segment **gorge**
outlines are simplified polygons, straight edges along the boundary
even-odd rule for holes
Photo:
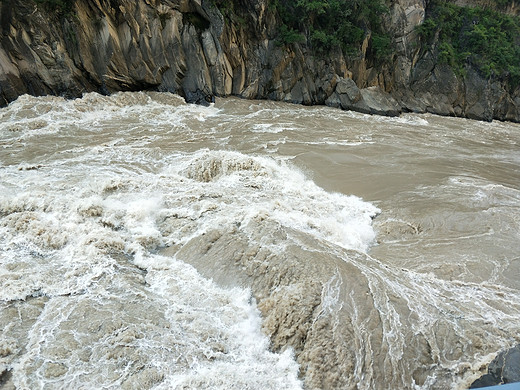
[[[423,0],[396,0],[388,3],[378,22],[388,40],[384,60],[378,56],[369,26],[361,20],[361,43],[354,53],[346,54],[337,47],[321,53],[307,41],[284,42],[280,37],[283,24],[277,8],[267,0],[221,2],[194,0],[163,1],[153,0],[99,0],[63,1],[3,0],[1,4],[0,103],[5,105],[23,94],[77,97],[92,91],[103,93],[144,90],[167,91],[182,95],[190,102],[208,103],[215,96],[234,95],[249,99],[269,99],[309,105],[321,104],[368,113],[396,115],[402,112],[423,112],[485,120],[520,121],[520,89],[507,74],[488,74],[473,63],[460,60],[459,69],[451,63],[456,53],[446,52],[438,32],[427,40],[428,24],[422,25],[436,3]],[[460,6],[484,6],[498,9],[502,13],[514,16],[518,14],[516,2],[460,1]]]
[[[335,11],[347,22],[330,27],[323,4],[332,9],[343,1],[230,0],[0,0],[0,317],[0,388],[104,388],[312,389],[452,389],[517,380],[520,315],[519,271],[520,133],[520,38],[516,0],[435,0],[351,1],[355,8]],[[354,37],[348,45],[337,41],[341,34]]]

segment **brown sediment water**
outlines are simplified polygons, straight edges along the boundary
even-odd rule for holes
[[[395,118],[372,116],[326,108],[227,98],[208,108],[185,104],[179,96],[159,93],[122,93],[108,97],[92,94],[76,100],[23,97],[0,111],[0,324],[0,379],[19,388],[68,388],[86,386],[113,388],[251,388],[464,389],[481,373],[499,350],[520,342],[520,125],[410,114]]]

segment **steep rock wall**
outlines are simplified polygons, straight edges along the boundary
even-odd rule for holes
[[[0,47],[0,103],[5,105],[25,93],[36,95],[53,94],[75,97],[89,91],[104,93],[129,90],[157,90],[178,93],[191,102],[206,103],[214,96],[236,95],[253,99],[270,99],[307,104],[325,104],[369,113],[396,115],[403,111],[426,112],[489,120],[494,118],[520,122],[520,90],[511,91],[499,81],[487,80],[470,68],[465,78],[458,76],[447,66],[437,64],[431,51],[421,50],[415,27],[423,23],[427,5],[425,0],[393,0],[383,25],[393,38],[394,54],[386,64],[377,64],[371,55],[369,35],[358,58],[346,58],[338,51],[325,56],[312,54],[305,45],[297,44],[282,46],[277,43],[278,18],[266,0],[232,1],[233,7],[220,12],[211,0],[76,0],[70,13],[64,15],[28,0],[2,0],[0,11],[1,26]],[[350,85],[348,94],[345,87],[352,79],[355,85]]]

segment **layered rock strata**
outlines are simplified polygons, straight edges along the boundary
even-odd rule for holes
[[[394,54],[391,63],[377,66],[371,57],[368,35],[360,57],[348,60],[339,51],[326,57],[310,53],[304,45],[294,44],[284,47],[277,43],[277,16],[268,7],[267,1],[237,2],[235,13],[227,12],[225,17],[210,1],[185,0],[167,1],[89,0],[75,1],[71,12],[66,15],[46,9],[30,0],[5,0],[1,9],[2,31],[0,53],[0,103],[6,104],[25,93],[36,95],[53,94],[75,97],[89,91],[108,93],[129,90],[154,90],[174,92],[186,97],[188,101],[206,104],[215,96],[235,95],[252,99],[270,99],[307,104],[326,104],[373,114],[396,115],[403,111],[426,112],[489,120],[493,118],[516,121],[520,119],[520,91],[510,92],[506,86],[497,81],[486,80],[470,69],[466,78],[457,77],[449,67],[436,64],[430,52],[421,53],[415,28],[424,20],[426,1],[400,0],[393,3],[385,23],[393,38]]]
[[[373,114],[396,115],[403,111],[424,112],[480,119],[520,120],[520,90],[510,91],[503,82],[485,79],[470,68],[465,78],[458,76],[447,66],[437,64],[431,51],[421,50],[415,27],[423,23],[426,7],[425,0],[399,0],[392,3],[384,25],[393,38],[394,55],[387,64],[377,64],[371,56],[369,33],[358,58],[345,58],[339,50],[326,56],[313,54],[305,45],[295,44],[281,46],[277,39],[279,19],[266,0],[233,1],[234,10],[226,9],[224,15],[210,0],[111,0],[75,0],[71,11],[51,10],[31,0],[5,0],[1,2],[0,89],[0,103],[5,105],[23,94],[43,95],[52,94],[74,97],[90,91],[105,93],[140,90],[170,91],[186,97],[187,101],[205,104],[212,101],[212,96],[235,95],[250,99],[272,99],[304,104],[325,104]]]

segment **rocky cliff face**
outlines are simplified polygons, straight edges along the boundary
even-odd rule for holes
[[[364,42],[361,57],[347,60],[339,51],[326,56],[312,55],[304,45],[294,44],[284,47],[276,43],[278,18],[268,6],[268,0],[232,1],[230,7],[220,11],[211,0],[75,0],[71,12],[64,14],[37,4],[32,0],[3,0],[1,4],[0,87],[0,104],[6,104],[25,93],[36,95],[53,94],[75,97],[89,91],[104,93],[129,90],[157,90],[178,93],[191,102],[206,103],[214,96],[236,95],[254,99],[272,99],[305,104],[325,104],[369,113],[396,115],[403,111],[426,112],[489,120],[494,118],[520,122],[520,90],[512,92],[498,81],[486,80],[470,68],[465,78],[459,77],[447,66],[436,64],[431,52],[420,50],[415,27],[423,22],[426,8],[426,0],[393,0],[384,25],[393,37],[394,55],[388,64],[376,66],[370,55],[369,39]]]

